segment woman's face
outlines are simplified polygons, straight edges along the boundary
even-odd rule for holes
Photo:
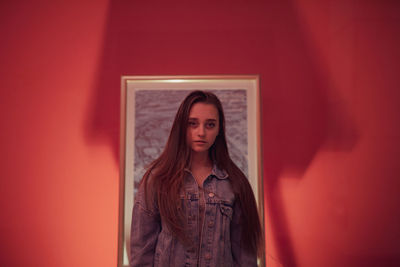
[[[219,116],[217,108],[211,104],[203,103],[199,102],[194,104],[191,108],[188,121],[187,135],[186,139],[187,145],[191,148],[193,152],[201,153],[202,152],[207,152],[214,142],[219,131]]]

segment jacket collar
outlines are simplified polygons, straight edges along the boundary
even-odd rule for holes
[[[219,169],[215,163],[214,162],[213,168],[211,172],[211,174],[215,176],[219,179],[224,179],[228,178],[228,175],[226,171],[224,170]]]
[[[213,165],[213,167],[211,172],[211,176],[212,175],[219,179],[227,179],[228,177],[228,175],[226,171],[224,170],[219,169],[216,164],[215,162]],[[191,173],[190,169],[186,168],[184,170],[190,173]]]

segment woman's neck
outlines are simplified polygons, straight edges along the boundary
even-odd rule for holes
[[[209,157],[207,153],[193,153],[192,155],[190,169],[199,187],[203,187],[203,184],[205,180],[210,174],[212,170],[212,162]]]
[[[193,169],[204,168],[210,168],[212,167],[212,163],[209,157],[208,152],[204,153],[192,153],[191,162],[190,166],[193,171]]]

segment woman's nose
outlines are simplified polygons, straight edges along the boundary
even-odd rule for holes
[[[197,134],[200,136],[204,136],[205,134],[205,130],[203,125],[200,125],[198,128]]]

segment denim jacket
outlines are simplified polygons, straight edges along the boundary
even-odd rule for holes
[[[252,255],[241,248],[241,226],[239,222],[241,214],[239,206],[235,204],[235,197],[227,174],[214,166],[212,172],[203,183],[205,204],[203,223],[199,226],[199,189],[196,181],[190,171],[186,171],[183,187],[180,195],[186,220],[186,232],[188,237],[196,246],[185,246],[175,237],[171,233],[161,220],[160,215],[156,207],[146,207],[143,185],[140,187],[134,203],[131,234],[131,256],[130,267],[152,266],[156,267],[163,266],[185,267],[192,266],[200,267],[243,266],[248,267],[257,266],[257,260],[256,255]],[[201,236],[198,234],[202,226]]]

